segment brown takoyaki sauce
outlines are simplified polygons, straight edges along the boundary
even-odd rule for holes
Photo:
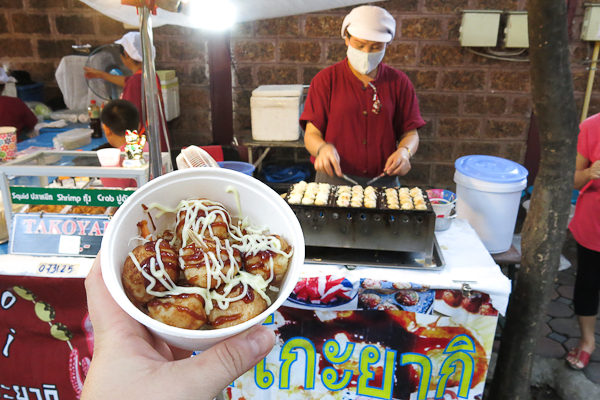
[[[194,311],[187,307],[180,305],[162,301],[158,300],[153,300],[148,303],[148,307],[161,307],[165,309],[175,308],[180,312],[188,314],[191,317],[196,320],[205,322],[208,318],[204,315],[200,315]],[[196,297],[204,304],[202,296],[194,294],[181,294],[176,297],[183,299],[191,297]]]
[[[234,314],[232,315],[226,316],[222,316],[215,319],[216,320],[211,323],[211,325],[216,327],[232,321],[238,320],[241,316],[240,314]]]
[[[245,264],[245,270],[249,272],[258,270],[262,270],[266,272],[270,272],[269,259],[273,258],[277,255],[275,252],[268,250],[264,250],[258,252],[255,256],[251,256],[251,258],[257,256],[260,257],[260,261],[251,265]]]

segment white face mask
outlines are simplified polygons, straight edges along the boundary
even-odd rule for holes
[[[368,74],[372,71],[377,67],[384,57],[385,53],[385,48],[378,52],[367,53],[362,51],[355,48],[351,45],[348,45],[347,56],[350,63],[355,70],[360,73],[364,75]]]

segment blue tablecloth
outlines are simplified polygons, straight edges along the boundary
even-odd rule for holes
[[[89,124],[79,123],[69,123],[68,125],[62,128],[42,128],[40,131],[40,135],[34,138],[25,140],[21,142],[17,143],[17,150],[21,151],[33,146],[40,147],[47,147],[52,148],[53,144],[52,140],[60,133],[73,129],[80,128],[89,128]],[[81,147],[80,150],[89,151],[107,142],[104,136],[102,138],[92,139],[91,144]]]

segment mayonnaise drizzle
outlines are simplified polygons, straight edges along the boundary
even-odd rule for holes
[[[237,189],[234,186],[230,185],[226,187],[226,192],[229,193],[233,193],[235,197],[238,210],[238,218],[243,219],[242,211],[239,193]]]
[[[233,225],[223,204],[204,199],[194,199],[182,200],[174,210],[154,202],[148,206],[148,211],[158,208],[157,219],[166,213],[176,213],[176,227],[182,220],[180,214],[184,214],[181,247],[179,257],[181,268],[186,268],[183,256],[184,249],[189,243],[199,241],[203,246],[206,229],[215,244],[215,251],[203,252],[208,284],[214,279],[219,287],[224,282],[225,284],[222,294],[201,287],[181,287],[172,282],[164,267],[161,257],[158,242],[156,248],[157,262],[153,257],[150,261],[151,276],[143,270],[131,252],[129,254],[137,268],[149,282],[146,290],[149,294],[159,297],[188,293],[201,295],[205,301],[205,310],[208,314],[213,308],[213,299],[220,309],[227,309],[230,303],[243,299],[247,295],[248,285],[253,289],[270,305],[271,301],[266,292],[274,278],[274,262],[271,256],[268,262],[270,273],[268,281],[259,276],[238,270],[242,267],[235,258],[234,248],[244,254],[248,253],[254,256],[261,251],[270,251],[290,259],[293,253],[292,249],[287,253],[282,250],[280,241],[276,236],[268,235],[268,228],[255,226],[250,223],[248,217],[242,218],[241,205],[238,191],[232,186],[227,186],[226,191],[235,195],[240,217],[237,226]],[[229,240],[225,240],[223,245],[210,226],[219,215],[225,223],[230,236],[235,243],[231,244]],[[226,298],[240,282],[243,287],[241,294],[232,298]],[[225,265],[221,252],[222,248],[226,251],[229,265],[227,273],[222,273]],[[167,290],[163,292],[154,291],[157,279]],[[205,216],[198,218],[199,211],[204,211]],[[190,230],[194,233],[194,238],[190,237]],[[170,243],[175,242],[175,237]]]

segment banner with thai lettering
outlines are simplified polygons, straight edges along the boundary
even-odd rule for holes
[[[72,278],[55,278],[2,275],[0,281],[0,348],[2,352],[0,356],[0,399],[29,399],[40,400],[79,399],[85,377],[89,368],[93,347],[93,335],[91,325],[87,312],[84,279]]]
[[[274,329],[278,339],[276,347],[259,365],[234,382],[225,392],[227,398],[233,400],[252,399],[333,399],[346,400],[371,398],[413,400],[446,399],[481,399],[489,364],[497,321],[497,312],[486,294],[478,292],[465,293],[453,290],[434,289],[407,282],[394,282],[326,275],[301,279],[286,303],[266,321],[265,325]]]
[[[29,187],[14,186],[10,188],[12,202],[15,204],[29,204],[60,205],[78,205],[82,206],[119,207],[133,192],[133,190],[105,189],[82,189],[60,188],[51,188]]]
[[[104,215],[50,214],[25,213],[13,215],[12,231],[10,237],[9,250],[11,254],[36,255],[51,255],[95,257],[100,250],[102,238],[110,220],[110,216]]]

